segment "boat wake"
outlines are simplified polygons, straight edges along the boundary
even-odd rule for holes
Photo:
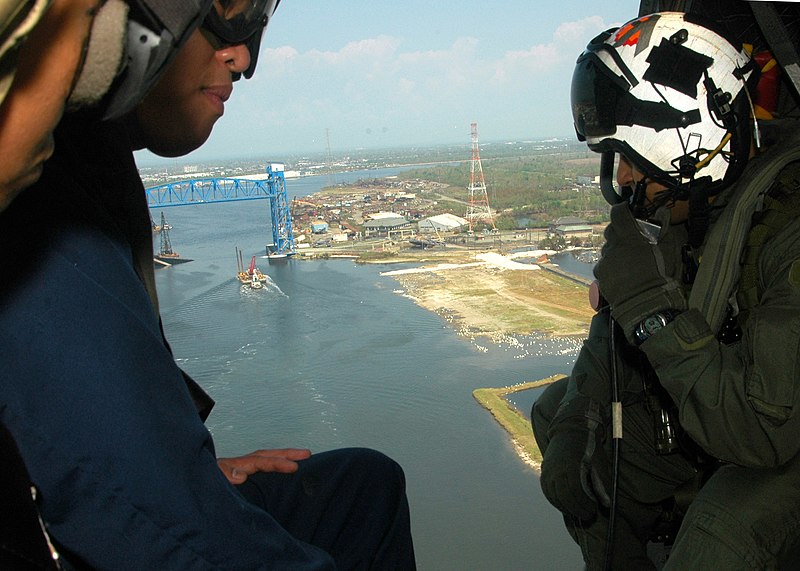
[[[258,287],[253,287],[251,283],[243,283],[240,288],[242,293],[246,295],[258,295],[264,295],[258,292],[262,292],[267,290],[276,294],[281,297],[288,299],[288,295],[284,293],[274,280],[269,276],[263,273],[263,277],[259,283]]]

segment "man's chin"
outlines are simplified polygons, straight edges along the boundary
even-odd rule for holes
[[[33,165],[22,173],[19,173],[13,180],[0,182],[0,212],[4,211],[16,197],[28,187],[36,183],[39,179],[43,171],[43,162]]]
[[[211,133],[211,128],[203,134],[198,134],[194,137],[188,137],[177,140],[159,142],[151,144],[146,147],[149,151],[161,157],[168,158],[180,157],[189,154],[203,145],[208,139]]]

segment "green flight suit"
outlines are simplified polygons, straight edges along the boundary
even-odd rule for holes
[[[718,340],[701,311],[693,306],[637,348],[626,346],[622,334],[616,338],[623,418],[613,569],[655,569],[646,552],[648,539],[653,539],[671,516],[684,516],[666,569],[778,569],[800,541],[800,327],[800,211],[760,246],[756,265],[759,296],[736,316],[742,339],[726,345]],[[608,313],[597,314],[570,377],[551,386],[537,401],[532,412],[533,430],[544,455],[551,436],[548,432],[551,424],[558,430],[556,414],[561,400],[577,393],[609,406],[611,397]],[[650,367],[676,407],[685,444],[679,451],[661,456],[656,452],[653,408],[642,388]],[[567,527],[581,547],[588,569],[604,569],[608,516],[602,513],[590,523],[565,516]],[[780,165],[780,191],[800,191],[800,161]],[[703,484],[685,514],[672,498],[699,483]],[[720,195],[714,205],[730,206],[736,195],[737,184]],[[752,160],[747,171],[769,170],[771,156]],[[606,458],[611,458],[611,422],[606,418]],[[724,209],[717,210],[705,244],[713,243],[710,239]],[[735,281],[733,294],[742,281]]]

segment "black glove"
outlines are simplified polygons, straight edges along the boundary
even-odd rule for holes
[[[681,248],[683,244],[683,233],[677,228],[670,229],[669,209],[662,208],[655,214],[662,222],[660,232],[649,240],[645,235],[625,202],[611,207],[611,222],[605,230],[606,242],[602,249],[601,257],[594,269],[603,296],[610,305],[612,315],[621,327],[627,339],[633,343],[634,330],[642,320],[660,311],[670,309],[682,311],[687,307],[685,293],[679,280],[682,269]]]
[[[595,514],[599,503],[606,507],[610,507],[610,500],[607,491],[610,478],[610,469],[603,447],[605,431],[595,402],[588,399],[577,399],[569,402],[568,406],[574,411],[585,409],[584,415],[571,414],[550,428],[551,437],[543,458],[540,481],[543,492],[548,501],[562,512],[583,520],[591,519]]]

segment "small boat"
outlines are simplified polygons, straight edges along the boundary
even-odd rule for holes
[[[160,237],[160,246],[159,250],[154,256],[154,265],[157,267],[168,267],[172,265],[194,261],[191,259],[183,258],[176,252],[172,248],[169,235],[169,231],[172,227],[166,223],[163,211],[161,214]]]
[[[253,274],[248,285],[253,289],[260,289],[264,287],[264,284],[259,280],[257,275]]]
[[[258,269],[255,264],[256,257],[252,256],[249,267],[245,269],[242,256],[242,251],[236,248],[237,256],[237,279],[242,283],[248,285],[254,289],[258,289],[262,287],[267,280],[267,276]]]

